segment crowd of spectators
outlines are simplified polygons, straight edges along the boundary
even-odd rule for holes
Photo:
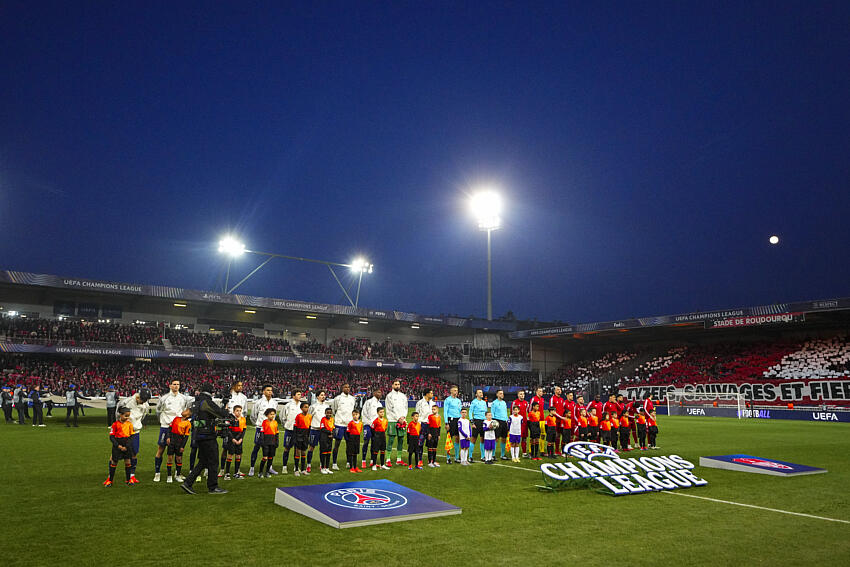
[[[89,343],[100,343],[150,345],[162,345],[162,329],[154,325],[142,325],[107,322],[16,317],[0,317],[0,335],[13,340],[66,345],[79,345]]]
[[[217,350],[248,352],[260,352],[286,355],[292,353],[289,342],[283,338],[260,337],[250,333],[227,332],[213,333],[194,332],[182,329],[167,329],[166,337],[174,347],[200,349],[212,351]]]
[[[547,389],[551,389],[556,385],[563,387],[568,391],[586,391],[593,382],[620,372],[624,366],[635,358],[636,353],[632,351],[619,351],[605,353],[594,358],[579,361],[565,365],[553,372],[547,385]]]
[[[315,390],[324,389],[332,396],[338,393],[343,383],[350,383],[353,392],[370,392],[378,387],[386,393],[395,379],[402,381],[402,391],[417,399],[425,388],[433,388],[436,396],[441,399],[448,395],[449,383],[438,374],[393,370],[333,368],[298,366],[236,365],[211,365],[203,363],[170,361],[145,361],[122,359],[99,360],[8,354],[0,356],[0,383],[5,385],[24,384],[29,387],[38,384],[48,391],[61,393],[72,383],[86,396],[103,395],[108,385],[114,385],[121,396],[129,395],[146,383],[155,395],[167,391],[170,380],[181,379],[183,392],[191,393],[203,383],[212,383],[217,393],[224,394],[235,381],[242,381],[246,395],[258,398],[263,384],[272,384],[279,397],[288,396],[292,389],[312,386]]]
[[[332,358],[411,361],[430,363],[456,363],[464,360],[463,350],[457,344],[441,347],[422,341],[405,342],[392,340],[376,341],[363,337],[336,337],[327,344],[312,339],[292,345],[286,339],[260,336],[246,332],[197,332],[183,328],[172,328],[159,324],[127,324],[111,322],[14,317],[0,317],[0,336],[18,341],[81,346],[97,343],[142,345],[148,347],[163,347],[164,338],[176,349],[215,351],[235,351],[249,353],[271,353],[285,355],[320,356]],[[525,345],[491,349],[471,349],[469,361],[529,361],[529,349]]]

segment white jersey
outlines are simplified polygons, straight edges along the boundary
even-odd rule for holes
[[[310,407],[309,412],[312,417],[311,424],[311,429],[321,429],[321,419],[325,417],[325,410],[331,406],[326,402],[319,402],[317,401]]]
[[[422,398],[417,402],[415,410],[419,413],[419,422],[425,424],[428,422],[428,417],[432,412],[431,408],[435,405],[434,399],[428,400]]]
[[[262,428],[262,423],[266,420],[265,411],[269,408],[273,408],[277,412],[277,407],[280,400],[273,397],[267,400],[265,396],[263,396],[253,402],[252,417],[256,428]]]
[[[301,401],[296,401],[293,399],[285,405],[281,411],[281,420],[285,430],[292,431],[294,427],[294,422],[297,415],[301,412],[300,407]]]
[[[509,435],[522,435],[522,425],[523,419],[521,415],[509,415]]]
[[[374,396],[367,400],[363,405],[361,415],[364,424],[370,427],[373,422],[378,418],[378,408],[382,407],[381,402]]]
[[[496,440],[496,433],[495,428],[498,427],[498,422],[495,420],[484,420],[484,430],[485,428],[484,439],[487,440]]]
[[[340,393],[334,398],[331,406],[334,412],[335,426],[342,427],[346,427],[352,419],[352,413],[355,407],[356,398],[350,394]]]
[[[118,405],[119,407],[123,407],[130,410],[130,420],[136,433],[140,432],[143,427],[142,420],[149,410],[149,402],[138,403],[135,394],[127,398],[121,400]]]
[[[458,421],[458,431],[460,440],[467,439],[471,438],[471,425],[469,419],[460,418]]]
[[[180,393],[174,394],[170,391],[162,396],[161,395],[156,406],[156,411],[159,417],[160,427],[170,427],[173,420],[182,413],[185,409],[189,408],[190,404],[187,397]]]
[[[388,392],[385,401],[386,413],[386,417],[390,423],[397,422],[399,419],[407,417],[408,405],[407,397],[399,391],[393,391]]]
[[[247,411],[247,399],[246,395],[240,392],[238,393],[231,391],[229,400],[226,408],[229,413],[233,413],[233,408],[238,405],[242,407],[243,416]]]

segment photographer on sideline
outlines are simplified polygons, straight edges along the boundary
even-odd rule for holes
[[[198,452],[198,460],[181,486],[183,490],[189,494],[195,494],[192,485],[204,469],[208,469],[207,486],[210,494],[224,494],[228,492],[218,486],[218,444],[216,438],[216,419],[226,419],[229,415],[227,411],[215,403],[212,398],[213,384],[206,383],[201,386],[200,391],[192,406],[193,434],[193,442],[197,444]]]

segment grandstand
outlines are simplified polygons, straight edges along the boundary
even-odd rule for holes
[[[7,377],[31,382],[53,364],[47,386],[61,388],[65,373],[96,394],[110,381],[130,389],[143,380],[160,388],[174,374],[191,385],[207,379],[223,390],[237,377],[251,393],[265,380],[283,389],[311,384],[334,392],[342,379],[365,391],[399,377],[412,391],[427,384],[442,398],[449,383],[459,383],[464,396],[471,397],[474,389],[503,387],[509,395],[543,386],[547,394],[557,385],[590,398],[618,390],[629,396],[648,396],[663,400],[667,390],[703,384],[729,385],[768,384],[778,392],[777,381],[846,380],[850,366],[848,299],[818,301],[565,326],[535,326],[514,321],[490,321],[377,310],[151,286],[63,278],[17,272],[0,272],[0,349],[9,354],[2,360]],[[785,392],[753,395],[755,405],[843,406],[850,403],[837,393],[825,396],[789,395]]]

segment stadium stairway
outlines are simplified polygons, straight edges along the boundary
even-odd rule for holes
[[[163,336],[161,340],[166,351],[171,351],[175,349],[170,341],[170,340]]]

